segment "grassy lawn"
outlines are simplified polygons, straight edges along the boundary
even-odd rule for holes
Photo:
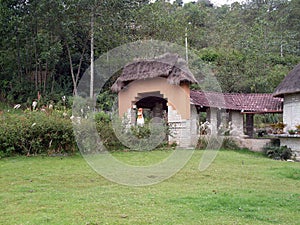
[[[92,170],[80,155],[69,157],[21,157],[5,158],[0,160],[0,199],[1,203],[0,216],[0,224],[123,224],[283,224],[300,224],[300,163],[274,161],[263,157],[259,154],[242,151],[219,151],[217,158],[205,172],[199,172],[197,168],[203,151],[196,151],[189,163],[178,173],[170,179],[156,185],[143,187],[136,187],[122,186],[111,182],[103,178]],[[169,155],[169,151],[140,152],[118,152],[113,154],[119,159],[137,165],[161,160]]]

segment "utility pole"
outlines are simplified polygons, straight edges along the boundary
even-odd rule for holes
[[[91,78],[90,76],[90,98],[93,99],[94,97],[94,93],[93,95],[94,89],[94,12],[92,12],[91,17],[91,41],[90,45],[91,49],[91,62],[90,69],[91,69],[90,74]]]
[[[188,65],[188,28],[186,25],[185,32],[185,43],[186,57],[186,62]],[[187,24],[189,25],[192,23],[190,22]]]
[[[187,26],[185,29],[185,43],[186,57],[186,61],[188,65],[188,46],[187,31]]]

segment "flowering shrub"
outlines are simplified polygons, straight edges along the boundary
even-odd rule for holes
[[[0,117],[0,157],[13,155],[16,154],[28,155],[43,154],[48,154],[48,155],[60,153],[73,153],[76,149],[71,121],[67,118],[63,117],[62,113],[56,113],[49,115],[43,112],[34,112],[28,111],[21,114],[3,113]]]
[[[78,136],[82,138],[81,144],[83,144],[85,148],[84,149],[92,152],[93,150],[97,149],[97,144],[89,140],[96,140],[87,138],[89,135],[99,135],[102,143],[108,151],[118,150],[126,148],[116,136],[115,132],[112,126],[112,122],[109,115],[102,112],[96,114],[93,121],[80,117],[71,116],[71,111],[65,112],[56,110],[48,111],[31,111],[29,110],[21,111],[11,113],[1,111],[0,118],[0,158],[2,157],[16,155],[31,155],[44,154],[49,155],[58,154],[73,153],[78,150],[73,127],[72,122],[80,124],[76,130]],[[132,133],[134,136],[142,138],[150,136],[150,130],[145,127],[138,131]],[[98,133],[94,134],[90,122],[95,123]]]

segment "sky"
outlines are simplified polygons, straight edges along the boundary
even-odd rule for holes
[[[210,3],[211,1],[214,5],[219,6],[226,4],[230,4],[229,5],[234,2],[242,2],[246,0],[210,0]],[[183,0],[184,4],[185,3],[191,2],[196,0]]]
[[[218,6],[226,4],[230,4],[234,2],[242,2],[245,0],[211,0],[211,1],[213,4]],[[184,0],[185,2],[189,2],[188,0]]]

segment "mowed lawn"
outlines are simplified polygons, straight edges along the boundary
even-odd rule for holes
[[[300,224],[300,163],[277,161],[265,158],[260,154],[243,151],[233,151],[221,150],[218,154],[216,159],[206,171],[200,172],[198,167],[203,151],[196,151],[185,167],[170,179],[156,185],[143,187],[134,187],[119,185],[106,180],[95,172],[80,155],[65,157],[16,157],[0,159],[0,224],[123,224],[258,224]],[[149,164],[164,159],[169,155],[170,151],[157,150],[150,152],[118,152],[113,154],[119,159],[137,165]]]

